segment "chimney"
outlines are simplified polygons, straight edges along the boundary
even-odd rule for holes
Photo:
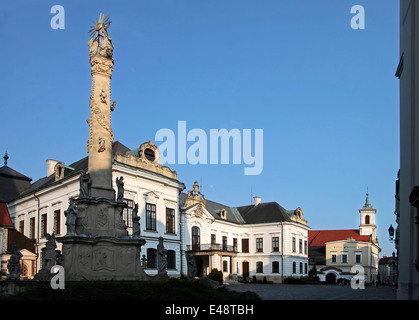
[[[55,166],[59,161],[54,160],[50,159],[48,159],[47,161],[46,159],[47,165],[47,176],[49,177],[51,175],[55,173]]]
[[[261,202],[261,197],[256,196],[252,198],[254,199],[254,205],[256,206],[260,204]]]

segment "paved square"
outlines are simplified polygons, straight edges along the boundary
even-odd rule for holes
[[[372,287],[366,286],[365,289],[360,289],[354,290],[350,286],[328,285],[308,285],[286,284],[247,284],[236,282],[229,282],[225,284],[228,289],[239,292],[251,291],[256,293],[264,300],[396,300],[396,288],[384,286]]]

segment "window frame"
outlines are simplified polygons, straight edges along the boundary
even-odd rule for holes
[[[279,252],[279,237],[277,236],[273,237],[272,238],[272,252]]]
[[[134,200],[125,198],[124,200],[123,198],[124,203],[128,204],[126,205],[128,206],[123,209],[123,217],[122,217],[125,222],[125,226],[126,224],[127,228],[131,228],[133,227],[132,220],[132,214],[134,207]]]
[[[261,253],[263,253],[263,237],[260,237],[256,238],[256,252]]]
[[[166,233],[172,234],[176,234],[175,211],[175,209],[174,208],[166,207]]]
[[[146,230],[149,231],[156,231],[156,204],[150,203],[146,203]]]

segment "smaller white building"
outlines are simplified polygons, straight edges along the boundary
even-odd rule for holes
[[[197,276],[203,276],[210,273],[215,268],[222,271],[225,277],[237,278],[241,277],[247,278],[255,276],[257,280],[263,280],[265,277],[267,281],[282,282],[285,277],[300,277],[308,275],[308,226],[301,209],[287,210],[275,202],[262,203],[260,197],[255,197],[255,204],[241,207],[230,207],[208,200],[200,192],[196,181],[191,192],[180,194],[181,207],[182,243],[183,274],[187,274],[187,255],[193,256],[196,262]]]

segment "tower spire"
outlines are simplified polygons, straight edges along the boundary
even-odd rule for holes
[[[373,208],[370,202],[369,197],[368,186],[367,188],[366,198],[365,205],[364,203],[363,209],[373,209]]]

